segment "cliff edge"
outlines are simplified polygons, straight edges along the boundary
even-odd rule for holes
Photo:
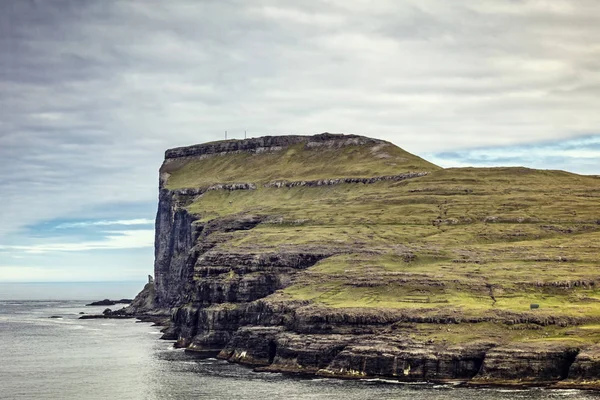
[[[598,253],[600,178],[557,171],[542,171],[523,168],[466,168],[442,169],[385,141],[359,136],[326,133],[312,136],[281,136],[216,142],[168,150],[161,169],[155,244],[155,278],[128,310],[139,315],[171,315],[171,324],[164,335],[186,349],[257,367],[262,370],[348,378],[379,376],[405,380],[459,380],[477,384],[558,383],[563,386],[595,386],[600,378],[600,356],[596,344],[600,339],[600,266]]]

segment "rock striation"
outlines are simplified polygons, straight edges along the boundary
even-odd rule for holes
[[[169,319],[162,338],[176,340],[176,346],[205,355],[253,366],[259,370],[344,378],[383,377],[409,381],[438,381],[457,380],[480,384],[569,382],[594,381],[600,379],[600,365],[597,348],[581,346],[569,339],[546,342],[538,340],[510,343],[500,336],[445,340],[443,333],[462,328],[466,332],[498,325],[531,331],[576,326],[591,321],[587,316],[549,315],[532,311],[512,312],[496,308],[480,316],[440,303],[420,294],[424,288],[433,293],[449,293],[455,289],[475,292],[495,306],[498,293],[508,290],[483,281],[453,279],[414,272],[352,274],[353,269],[341,269],[328,291],[335,292],[340,285],[369,290],[382,287],[416,288],[406,301],[407,308],[332,306],[316,301],[318,294],[291,296],[284,289],[319,278],[314,271],[324,261],[355,254],[372,256],[383,253],[381,241],[336,244],[335,240],[288,240],[263,234],[276,245],[246,241],[249,234],[272,223],[274,218],[289,224],[277,207],[267,208],[258,201],[244,210],[211,215],[191,211],[189,207],[213,192],[256,192],[300,188],[315,190],[342,185],[380,185],[389,185],[390,192],[407,183],[430,175],[432,170],[397,170],[398,174],[310,179],[274,179],[268,175],[262,181],[216,182],[204,187],[169,187],[168,180],[190,161],[244,154],[255,156],[287,151],[292,146],[302,146],[302,151],[315,152],[325,148],[341,152],[364,147],[383,160],[389,156],[378,156],[377,146],[388,146],[388,142],[354,135],[326,134],[311,136],[270,136],[253,139],[218,142],[168,150],[160,171],[158,208],[156,222],[154,278],[119,316],[136,316],[157,321]],[[594,289],[594,280],[577,279],[564,282],[586,282],[564,286],[520,280],[510,290],[520,287],[551,291],[577,288]],[[445,203],[439,203],[437,215],[426,226],[436,234],[445,226],[438,221],[449,220]],[[394,241],[388,246],[407,266],[419,258]],[[486,261],[472,259],[465,249],[451,262],[457,269],[470,265],[484,265]],[[494,222],[481,215],[456,218],[453,225]],[[436,193],[436,189],[424,186],[406,191],[414,196]],[[452,195],[470,196],[478,187],[452,188]],[[541,224],[546,234],[563,234],[565,230],[560,227],[550,230]],[[232,207],[233,201],[216,203],[215,208]],[[314,231],[326,230],[321,222]],[[363,263],[363,271],[369,271],[370,265]]]
[[[285,187],[289,188],[306,186],[310,187],[325,186],[329,186],[341,184],[353,183],[372,184],[383,181],[401,181],[408,179],[425,176],[429,173],[426,172],[416,172],[390,176],[383,176],[367,178],[344,178],[326,179],[307,181],[276,181],[265,184],[264,187],[276,187],[278,188]]]

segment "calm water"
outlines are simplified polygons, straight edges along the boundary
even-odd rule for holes
[[[427,384],[409,385],[376,381],[345,381],[326,379],[299,379],[276,374],[255,373],[244,367],[217,360],[199,360],[171,347],[173,343],[159,340],[158,328],[131,320],[78,320],[79,312],[101,312],[105,307],[85,307],[83,301],[0,301],[0,399],[279,399],[375,399],[379,400],[394,399],[436,400],[451,399],[511,399],[600,399],[597,393],[570,390],[556,391],[539,389],[523,390],[469,389]],[[54,315],[62,319],[49,319]]]
[[[36,283],[28,282],[16,282],[12,283],[0,282],[0,300],[68,300],[87,299],[89,298],[97,300],[108,298],[112,299],[133,298],[141,291],[145,284],[145,281],[123,281],[119,282],[40,282]]]

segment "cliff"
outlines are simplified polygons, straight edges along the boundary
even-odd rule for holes
[[[600,378],[596,343],[600,340],[600,266],[598,254],[600,178],[555,171],[541,171],[522,168],[440,168],[385,141],[353,135],[324,134],[312,136],[284,136],[216,142],[168,150],[160,172],[160,193],[156,221],[155,278],[127,311],[139,315],[170,315],[171,323],[164,335],[186,349],[257,367],[262,370],[347,378],[381,376],[404,380],[460,380],[478,384],[557,383],[566,386],[594,386]]]

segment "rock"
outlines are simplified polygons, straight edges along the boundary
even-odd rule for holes
[[[78,318],[83,320],[92,319],[132,319],[137,317],[130,315],[119,315],[121,314],[113,315],[109,314],[105,315],[92,314],[88,315],[83,315]]]
[[[288,188],[304,186],[310,187],[325,186],[329,186],[347,183],[353,183],[372,184],[383,181],[402,181],[404,180],[428,175],[428,172],[416,172],[414,173],[409,173],[397,175],[372,177],[370,178],[343,178],[327,179],[307,181],[275,181],[265,184],[264,187],[274,187],[279,188],[286,187]]]
[[[543,342],[535,343],[519,343],[493,348],[486,353],[485,358],[480,375],[477,379],[484,380],[526,380],[553,381],[567,378],[569,371],[579,352],[578,348],[568,343]]]
[[[594,345],[578,353],[574,360],[574,361],[569,370],[568,375],[569,380],[582,381],[589,381],[598,380],[600,376],[600,345]]]
[[[292,135],[282,136],[267,136],[243,140],[225,141],[197,145],[170,149],[165,152],[165,162],[162,167],[161,172],[167,171],[170,163],[178,159],[188,157],[193,157],[201,159],[226,153],[235,153],[244,152],[255,154],[265,152],[278,151],[283,148],[303,143],[309,147],[330,146],[337,146],[339,147],[351,145],[377,144],[386,143],[381,140],[355,135],[347,135],[326,133],[310,136],[296,136]]]
[[[328,376],[344,376],[348,377],[363,376],[382,376],[398,378],[404,380],[425,381],[453,379],[467,380],[473,378],[479,371],[484,360],[486,350],[493,345],[489,343],[471,343],[466,345],[452,346],[443,344],[439,345],[434,345],[417,342],[407,338],[399,337],[387,337],[383,336],[364,341],[355,341],[347,346],[329,363],[325,369],[319,371],[319,375]]]
[[[85,305],[88,306],[106,306],[115,305],[116,303],[115,301],[107,299],[104,299],[104,300],[93,302]]]
[[[120,319],[137,318],[132,314],[127,312],[127,310],[124,306],[123,308],[117,310],[113,310],[106,308],[101,315],[83,315],[78,318],[80,319]]]
[[[49,318],[54,319],[61,319],[64,317],[60,316],[52,315],[54,316],[50,316]]]
[[[89,304],[86,304],[86,306],[110,306],[118,304],[128,304],[132,302],[134,300],[130,299],[124,299],[116,300],[104,299],[104,300],[93,302]]]
[[[130,303],[128,307],[126,307],[126,313],[131,314],[142,315],[156,309],[157,307],[155,303],[156,294],[155,289],[155,283],[147,283],[142,290]]]

